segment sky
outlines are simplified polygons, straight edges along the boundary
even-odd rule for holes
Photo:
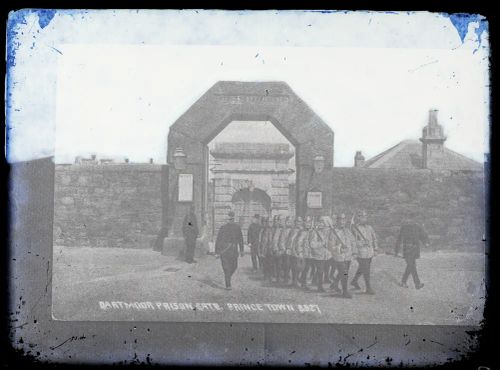
[[[292,12],[265,13],[204,12],[197,23],[179,22],[193,17],[193,12],[139,12],[88,12],[80,17],[63,13],[57,14],[32,49],[24,47],[27,41],[22,38],[12,79],[19,82],[12,97],[12,109],[9,117],[11,139],[7,154],[11,161],[54,154],[56,162],[73,162],[76,155],[126,156],[133,162],[146,162],[152,157],[156,163],[165,163],[168,129],[188,108],[216,82],[222,80],[253,81],[285,81],[335,132],[334,151],[335,166],[352,166],[355,152],[361,150],[367,159],[406,139],[418,139],[427,122],[429,109],[439,109],[438,120],[444,127],[447,147],[482,162],[488,149],[488,54],[487,31],[478,36],[474,32],[477,24],[471,23],[463,41],[447,17],[429,13],[388,15],[362,12],[323,14]],[[29,14],[26,34],[37,28],[36,22],[29,23]],[[131,18],[143,28],[125,27]],[[45,81],[44,94],[34,88]],[[255,132],[257,141],[266,137]]]

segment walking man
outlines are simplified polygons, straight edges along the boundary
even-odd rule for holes
[[[258,262],[259,240],[260,235],[261,231],[260,218],[258,214],[255,214],[251,223],[248,229],[247,236],[247,242],[250,247],[253,271],[258,271],[258,266],[259,266]]]
[[[272,270],[273,278],[275,283],[279,283],[279,278],[281,267],[281,260],[280,241],[282,233],[284,229],[284,224],[282,219],[280,215],[276,215],[274,218],[273,232],[272,243],[272,256],[273,266]]]
[[[300,275],[305,265],[303,245],[308,235],[302,217],[298,216],[296,220],[296,226],[295,224],[296,234],[292,240],[291,255],[292,281],[292,285],[297,288],[300,288],[299,281]]]
[[[216,256],[220,256],[220,257],[225,278],[225,285],[227,290],[231,290],[231,278],[237,268],[238,257],[239,255],[238,248],[242,256],[244,246],[242,232],[240,226],[234,222],[234,212],[230,211],[228,215],[229,219],[227,223],[222,226],[219,231],[216,240],[215,252]]]
[[[195,213],[194,212],[194,205],[191,205],[188,212],[184,218],[183,225],[182,229],[186,247],[185,250],[185,261],[188,263],[194,263],[194,255],[196,244],[196,240],[198,236],[199,232]]]
[[[304,236],[302,240],[301,251],[302,264],[301,273],[299,278],[300,286],[305,290],[309,290],[307,284],[307,280],[308,275],[313,269],[314,265],[313,260],[311,256],[311,248],[310,244],[314,231],[313,226],[313,220],[310,216],[306,216],[305,225]]]
[[[261,225],[259,233],[258,248],[258,255],[259,269],[264,273],[262,274],[266,274],[267,268],[266,261],[265,248],[267,244],[267,238],[266,234],[267,234],[268,221],[266,217],[262,217],[261,220]]]
[[[406,268],[402,277],[401,286],[407,288],[407,280],[410,274],[412,276],[416,289],[421,289],[424,285],[419,278],[417,270],[416,261],[420,256],[420,244],[424,244],[427,248],[429,244],[429,240],[427,235],[423,228],[412,220],[414,218],[412,214],[401,227],[398,239],[396,243],[395,253],[396,257],[402,247],[403,257],[406,262]]]
[[[317,227],[314,231],[310,242],[311,252],[311,256],[313,260],[315,267],[315,281],[317,285],[319,292],[324,292],[323,284],[324,282],[327,261],[331,258],[331,252],[327,248],[327,243],[328,235],[330,230],[328,228],[324,218],[320,218]]]
[[[353,249],[355,245],[355,237],[347,226],[346,223],[346,215],[343,213],[338,216],[338,227],[333,229],[333,233],[336,239],[336,245],[333,252],[333,256],[339,272],[338,274],[342,287],[342,296],[345,298],[352,298],[351,294],[348,291],[348,274],[351,262]]]
[[[358,269],[351,283],[352,286],[356,289],[361,289],[358,283],[358,279],[363,276],[365,283],[366,294],[375,294],[370,283],[370,271],[372,259],[376,254],[378,250],[377,240],[376,235],[371,225],[367,224],[367,212],[363,209],[359,214],[359,224],[354,224],[352,230],[356,238],[357,246],[357,253]]]

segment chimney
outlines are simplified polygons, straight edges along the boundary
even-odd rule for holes
[[[153,164],[153,158],[150,158],[149,161],[150,164]]]
[[[362,154],[362,151],[357,151],[354,158],[354,167],[364,167],[365,162],[365,158]]]
[[[443,167],[444,142],[446,139],[443,132],[443,127],[438,122],[437,115],[439,110],[435,109],[431,109],[429,112],[429,118],[428,125],[423,128],[420,140],[423,143],[422,148],[422,168],[426,169],[441,168]]]
[[[129,163],[129,158],[125,158],[125,163]]]

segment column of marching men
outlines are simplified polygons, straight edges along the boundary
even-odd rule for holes
[[[254,220],[248,232],[248,243],[251,249],[253,267],[255,271],[261,271],[265,280],[271,283],[282,285],[287,285],[306,290],[313,288],[320,292],[325,292],[325,286],[345,298],[351,298],[348,287],[352,260],[357,260],[357,269],[349,284],[355,289],[360,289],[359,278],[363,276],[366,294],[374,294],[370,281],[370,272],[371,262],[377,251],[377,239],[373,228],[367,224],[367,211],[360,211],[355,223],[353,217],[349,222],[345,214],[315,217],[298,218],[282,217],[278,215],[272,218],[260,218],[256,214]]]

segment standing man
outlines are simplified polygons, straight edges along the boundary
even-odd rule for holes
[[[282,278],[285,285],[288,283],[287,270],[287,256],[286,252],[289,235],[292,229],[291,220],[290,216],[286,216],[286,218],[281,222],[282,229],[280,237],[278,243],[278,272],[277,277],[279,282],[280,278]]]
[[[338,227],[333,230],[336,240],[336,245],[333,252],[333,256],[339,273],[338,274],[342,287],[342,296],[345,298],[352,298],[352,295],[348,291],[348,274],[351,262],[353,250],[356,241],[354,236],[346,224],[346,215],[343,213],[338,216]]]
[[[258,249],[258,257],[259,267],[261,271],[265,274],[266,274],[267,268],[266,262],[265,247],[267,243],[267,230],[268,222],[266,217],[262,217],[261,220],[261,225],[259,234]]]
[[[197,262],[193,259],[196,245],[196,240],[198,236],[199,232],[195,213],[194,212],[194,205],[191,205],[188,212],[184,218],[182,230],[186,246],[185,253],[185,261],[188,263],[194,263]]]
[[[401,286],[408,289],[407,280],[411,273],[416,289],[421,289],[424,285],[420,280],[417,271],[416,261],[420,256],[420,244],[424,244],[427,248],[429,245],[429,240],[427,235],[422,226],[418,225],[413,220],[415,215],[411,215],[401,227],[398,239],[396,243],[395,254],[397,256],[402,246],[403,256],[406,262],[406,268],[402,277]]]
[[[282,233],[284,229],[284,225],[282,219],[280,215],[276,215],[274,218],[273,232],[272,245],[272,252],[273,270],[272,270],[274,281],[272,282],[279,283],[279,276],[281,268],[280,263],[281,263],[280,250],[280,241]]]
[[[302,217],[298,216],[296,219],[295,225],[296,233],[292,241],[291,252],[292,283],[293,287],[299,288],[299,278],[305,264],[303,250],[302,246],[307,235]]]
[[[296,219],[290,218],[292,217],[287,217],[287,228],[289,228],[288,234],[285,243],[284,241],[285,247],[285,251],[283,256],[284,260],[284,279],[285,285],[289,284],[290,280],[290,274],[293,270],[292,269],[294,256],[292,254],[292,249],[294,240],[298,233],[299,229],[297,228],[297,224]],[[293,283],[293,273],[292,275],[292,285]]]
[[[356,289],[361,289],[358,283],[358,279],[363,276],[365,283],[366,294],[375,294],[370,285],[370,271],[372,259],[376,254],[378,250],[378,247],[376,235],[371,225],[367,224],[367,212],[363,210],[358,214],[359,218],[359,224],[353,224],[352,230],[356,238],[357,246],[357,253],[358,269],[351,283],[352,286]]]
[[[305,290],[309,290],[307,283],[307,279],[308,275],[313,269],[314,265],[313,260],[311,256],[311,249],[310,244],[314,231],[313,219],[309,216],[307,216],[305,221],[305,225],[304,236],[302,240],[301,249],[301,256],[303,259],[303,268],[301,268],[301,273],[299,278],[300,286]]]
[[[317,285],[319,292],[324,292],[323,286],[327,260],[332,256],[326,245],[328,236],[330,230],[328,229],[324,218],[320,218],[318,222],[318,226],[314,231],[310,242],[311,252],[311,256],[313,260],[313,264],[315,265],[315,281]]]
[[[253,271],[258,271],[258,260],[259,242],[260,232],[261,234],[260,218],[258,214],[255,214],[251,223],[248,229],[247,236],[247,242],[250,246]]]
[[[220,257],[225,278],[225,285],[227,290],[231,290],[231,278],[237,268],[238,256],[238,247],[241,255],[243,255],[244,246],[242,232],[240,226],[234,222],[235,212],[230,211],[228,215],[229,219],[227,223],[222,226],[219,231],[216,240],[215,253]]]

